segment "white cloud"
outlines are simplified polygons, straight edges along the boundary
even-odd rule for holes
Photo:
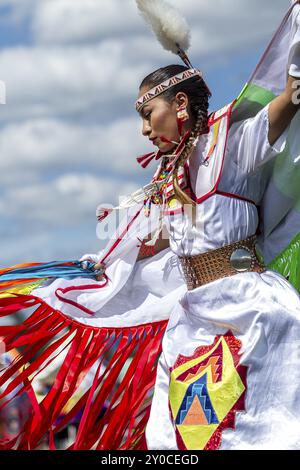
[[[76,0],[45,0],[37,5],[34,11],[33,27],[37,41],[48,44],[59,43],[64,44],[77,43],[100,40],[108,36],[118,37],[143,32],[147,35],[147,28],[139,16],[134,0]],[[241,45],[236,43],[236,38],[246,39],[248,46],[261,37],[266,37],[276,25],[283,13],[289,7],[289,1],[275,0],[264,2],[257,0],[216,0],[212,2],[208,0],[174,0],[170,2],[180,10],[190,23],[194,39],[193,46],[198,53],[210,52],[212,41],[220,51],[235,48]],[[209,37],[205,35],[205,42],[197,43],[197,31],[202,36],[209,31]]]
[[[63,174],[51,181],[37,181],[33,184],[23,183],[10,188],[0,197],[0,234],[2,247],[1,254],[1,267],[29,261],[43,261],[73,259],[78,259],[85,253],[98,252],[108,241],[100,240],[96,236],[97,221],[95,212],[98,205],[110,203],[117,204],[119,195],[129,194],[137,189],[137,184],[129,179],[124,178],[118,182],[114,177],[108,178],[105,174],[101,177],[94,176],[88,173],[79,173],[72,172]]]
[[[134,175],[138,172],[142,177],[143,171],[137,166],[136,157],[142,153],[155,148],[145,140],[140,131],[141,123],[138,118],[134,118],[123,119],[100,125],[81,125],[58,120],[33,120],[22,123],[9,124],[0,131],[0,180],[3,184],[6,180],[6,175],[10,175],[15,172],[23,174],[23,170],[32,171],[34,179],[37,171],[45,177],[52,171],[65,171],[69,168],[85,168],[98,174],[115,173],[123,175]]]
[[[276,0],[261,2],[261,0],[253,0],[250,2],[246,0],[215,0],[213,3],[206,0],[190,0],[180,7],[190,20],[192,32],[192,45],[191,52],[194,56],[212,54],[223,54],[236,50],[240,50],[244,47],[245,51],[252,46],[260,42],[270,40],[272,34],[277,28],[289,6],[289,1]],[[174,3],[179,6],[181,0],[174,0]]]
[[[67,48],[59,47],[48,49],[40,47],[19,47],[3,50],[0,54],[0,61],[1,79],[6,82],[7,94],[7,105],[1,108],[1,119],[22,119],[32,116],[36,117],[73,115],[79,113],[97,112],[100,117],[105,118],[121,102],[132,103],[132,110],[139,83],[139,78],[145,74],[147,68],[143,62],[133,68],[126,57],[124,45],[117,41],[107,41],[97,45],[78,48],[74,46]]]
[[[145,180],[152,170],[144,171],[138,168],[134,157],[148,148],[140,134],[140,123],[132,107],[140,80],[154,68],[178,60],[162,49],[137,13],[134,0],[3,0],[2,5],[12,6],[9,18],[12,33],[23,22],[31,22],[34,43],[0,50],[0,73],[7,86],[7,104],[0,107],[0,181],[1,185],[0,216],[1,245],[6,248],[1,252],[1,263],[9,264],[29,260],[67,259],[97,248],[95,209],[100,202],[116,202],[116,195],[130,193],[137,185],[136,181]],[[280,0],[213,0],[170,0],[187,17],[192,29],[191,57],[194,64],[218,63],[235,51],[249,51],[257,41],[267,42],[278,25],[289,2]]]
[[[98,120],[113,119],[118,113],[127,114],[136,96],[139,83],[144,76],[160,65],[178,60],[162,49],[137,13],[134,0],[44,0],[40,2],[31,1],[23,8],[27,13],[31,5],[36,39],[35,46],[9,48],[0,52],[1,79],[6,82],[7,92],[7,105],[1,108],[0,120],[61,116],[88,115]],[[205,61],[210,64],[217,63],[233,50],[247,49],[263,39],[267,40],[278,25],[286,6],[280,0],[266,2],[239,0],[216,0],[212,2],[205,0],[190,0],[186,2],[173,0],[189,20],[192,28],[192,47],[190,52],[193,63],[200,64],[205,70]]]
[[[10,265],[27,261],[48,261],[58,259],[79,259],[85,252],[95,252],[102,248],[106,242],[97,238],[96,233],[97,221],[95,212],[98,205],[102,203],[118,203],[118,195],[128,194],[137,189],[137,184],[129,179],[117,182],[115,178],[105,176],[99,177],[86,173],[77,173],[64,173],[51,181],[40,180],[32,185],[23,180],[23,184],[9,188],[0,198],[0,232],[2,248],[1,255],[1,266]]]
[[[111,37],[115,35],[131,34],[131,32],[138,29],[143,30],[142,25],[139,25],[137,11],[134,0],[84,0],[45,0],[38,4],[34,12],[33,25],[33,30],[38,42],[49,43],[65,43],[63,44],[100,40],[107,36]]]
[[[23,226],[25,230],[34,232],[34,226],[43,227],[45,231],[48,227],[76,227],[93,216],[96,227],[96,207],[100,204],[109,202],[116,204],[118,203],[118,195],[130,193],[137,189],[137,184],[129,180],[125,180],[118,182],[113,178],[91,176],[91,174],[77,173],[66,173],[53,180],[48,182],[44,181],[40,181],[34,184],[26,184],[26,182],[17,187],[11,188],[3,194],[0,203],[0,216],[7,216],[7,210],[9,207],[9,217],[18,219],[18,224]]]
[[[40,232],[35,232],[33,231],[25,237],[21,230],[14,237],[10,231],[8,236],[2,236],[2,243],[5,249],[1,251],[1,268],[21,263],[32,261],[38,262],[54,260],[56,259],[55,253],[55,242],[51,234],[46,231]],[[47,258],[48,254],[54,254],[54,257]],[[52,244],[52,252],[50,247]]]
[[[91,221],[79,223],[77,227],[66,228],[64,231],[58,228],[46,226],[37,230],[33,228],[25,230],[21,226],[14,235],[10,229],[10,232],[6,237],[2,236],[2,243],[5,248],[1,252],[1,267],[11,266],[15,264],[27,262],[46,262],[58,260],[72,260],[80,259],[83,254],[88,253],[95,253],[103,247],[103,243],[96,236],[95,222],[91,217]],[[67,215],[64,215],[65,220]]]

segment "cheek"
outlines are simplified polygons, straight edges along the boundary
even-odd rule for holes
[[[177,128],[177,124],[176,117],[175,117],[168,111],[160,111],[153,116],[153,127],[167,131],[172,133],[176,132]]]

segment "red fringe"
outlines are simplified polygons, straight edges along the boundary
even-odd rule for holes
[[[0,299],[0,316],[13,314],[19,310],[35,306],[35,311],[20,325],[0,328],[7,351],[21,347],[22,351],[9,366],[0,372],[0,411],[4,412],[14,398],[26,394],[30,403],[30,412],[25,423],[17,436],[10,436],[0,440],[0,449],[35,449],[47,439],[50,449],[55,449],[55,434],[69,424],[78,413],[82,412],[76,439],[70,448],[76,450],[103,449],[138,449],[145,448],[145,427],[149,416],[152,392],[155,380],[157,363],[161,350],[161,344],[167,321],[127,328],[94,328],[72,320],[49,306],[37,297],[17,295],[13,297]],[[32,385],[36,377],[67,349],[67,352],[49,391],[39,403]],[[98,365],[92,384],[75,403],[73,398],[92,367]],[[67,404],[68,412],[63,414]]]

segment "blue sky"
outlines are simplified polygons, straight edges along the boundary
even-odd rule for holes
[[[7,83],[7,105],[0,105],[0,221],[1,265],[6,266],[21,262],[80,258],[83,254],[97,252],[104,243],[96,238],[95,208],[102,202],[116,203],[118,194],[127,194],[148,181],[155,168],[144,171],[135,163],[135,157],[150,148],[140,135],[140,125],[133,106],[139,83],[144,75],[161,66],[180,61],[161,49],[137,13],[134,0],[1,0],[0,5],[0,79]],[[289,5],[289,0],[251,0],[173,0],[191,24],[192,44],[190,56],[194,66],[201,68],[213,94],[211,110],[222,106],[235,98],[252,72],[271,36],[278,26]]]

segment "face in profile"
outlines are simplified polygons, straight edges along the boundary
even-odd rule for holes
[[[174,148],[176,144],[165,142],[161,139],[164,137],[170,141],[179,142],[180,139],[177,122],[177,112],[180,106],[180,102],[176,99],[171,102],[166,101],[161,95],[147,102],[140,112],[143,123],[142,128],[142,134],[154,143],[154,145],[163,153],[169,152]],[[149,88],[142,87],[139,94],[139,97],[147,92]]]

